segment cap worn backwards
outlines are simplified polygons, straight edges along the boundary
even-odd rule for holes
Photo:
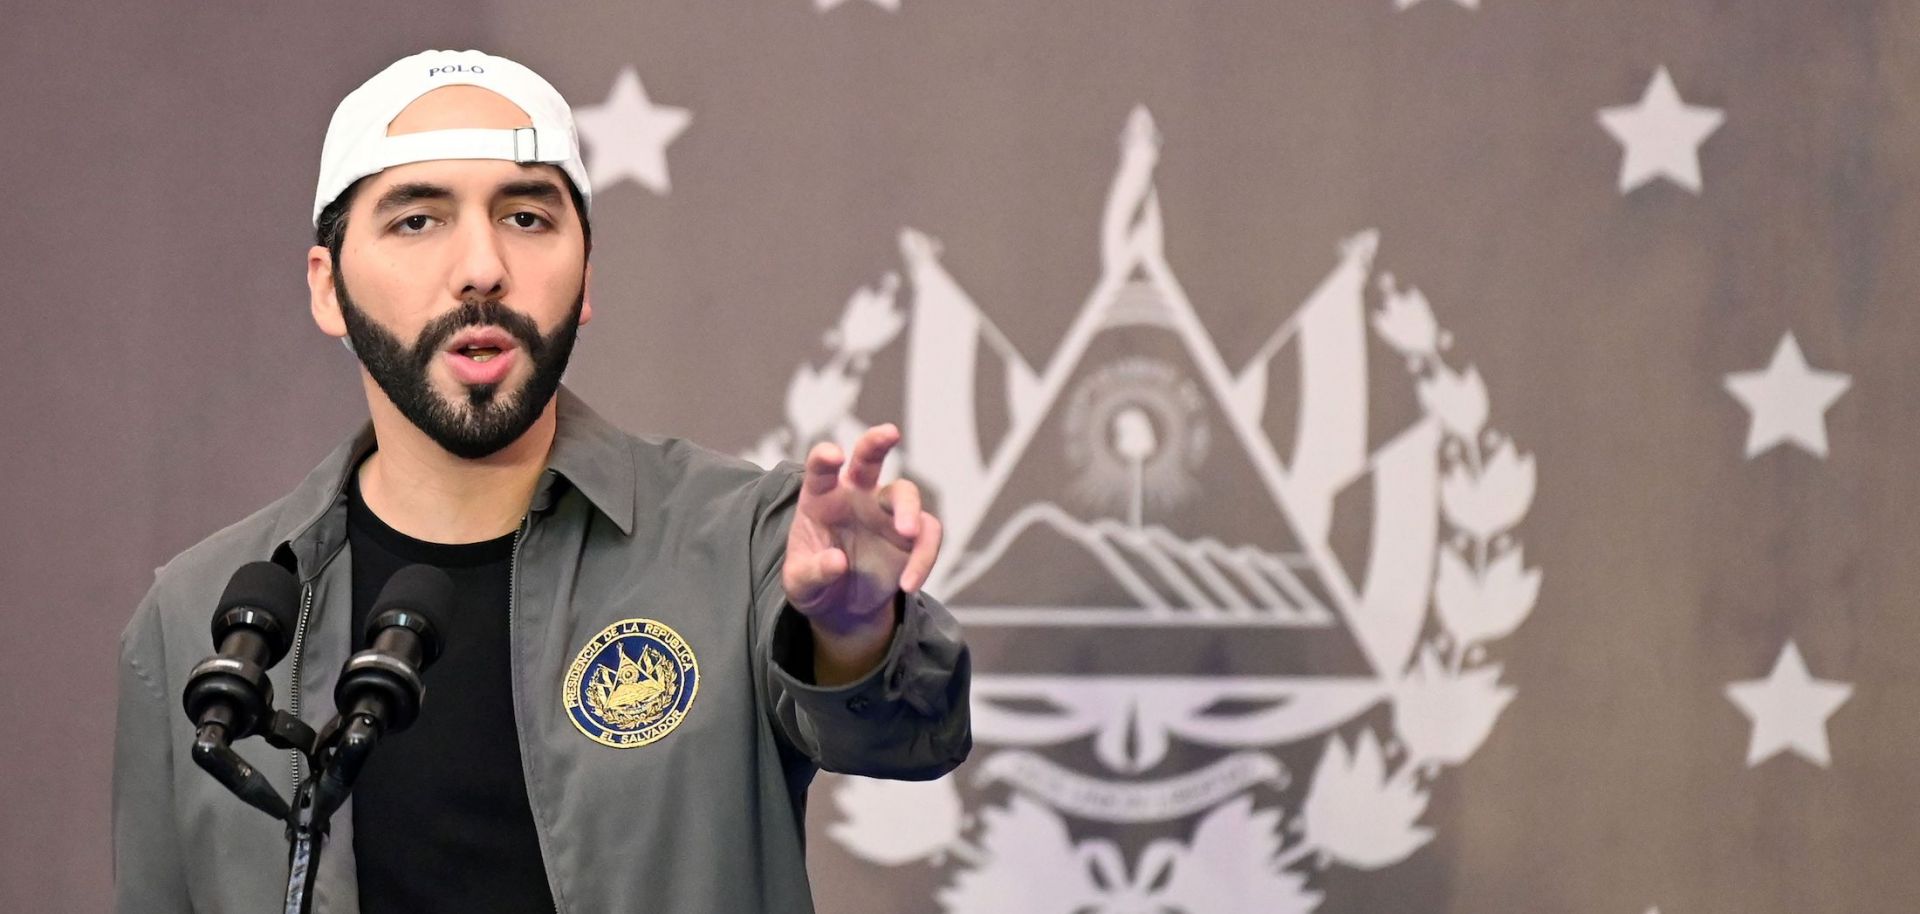
[[[425,51],[396,61],[347,95],[335,110],[324,140],[313,212],[316,227],[322,211],[358,179],[394,166],[435,159],[499,159],[525,164],[544,163],[559,166],[576,187],[583,202],[590,204],[591,191],[570,106],[555,88],[543,78],[518,62],[472,50],[451,51]],[[531,119],[531,126],[508,129],[442,129],[388,136],[389,125],[407,106],[426,93],[448,85],[471,85],[492,91],[520,108]]]

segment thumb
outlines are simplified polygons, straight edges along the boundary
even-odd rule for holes
[[[789,550],[783,568],[782,583],[790,602],[798,609],[810,609],[819,599],[824,592],[845,575],[849,567],[848,555],[836,546],[805,553]]]

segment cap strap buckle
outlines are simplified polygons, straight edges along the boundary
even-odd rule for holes
[[[538,136],[534,127],[528,126],[513,129],[513,161],[519,164],[527,164],[536,163],[541,161],[538,155]]]

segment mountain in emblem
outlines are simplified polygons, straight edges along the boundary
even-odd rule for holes
[[[955,605],[980,606],[1042,605],[1099,607],[1098,611],[1197,624],[1216,622],[1312,627],[1334,624],[1335,618],[1306,582],[1312,573],[1302,560],[1245,546],[1229,546],[1210,536],[1185,541],[1163,526],[1151,524],[1137,527],[1107,517],[1082,522],[1054,503],[1042,502],[1020,509],[971,559],[985,573],[969,579],[964,568],[951,582]],[[992,571],[1008,553],[1018,554],[1024,567],[1019,581],[997,580]],[[1030,568],[1047,569],[1041,581],[1034,581]]]

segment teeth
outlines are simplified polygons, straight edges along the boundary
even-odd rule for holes
[[[489,351],[479,352],[469,356],[472,361],[479,362],[484,362],[488,361],[497,355],[497,352]]]

